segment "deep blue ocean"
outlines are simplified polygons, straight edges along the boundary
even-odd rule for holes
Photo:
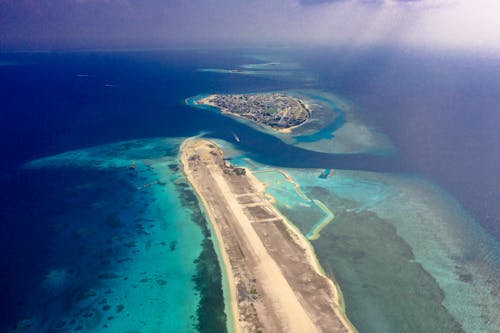
[[[425,177],[448,191],[482,227],[498,241],[500,237],[500,63],[497,59],[471,55],[418,53],[391,49],[364,50],[186,50],[161,51],[0,53],[0,104],[0,141],[2,156],[0,167],[0,289],[0,331],[15,328],[18,323],[45,308],[45,316],[63,314],[70,308],[76,294],[95,289],[102,281],[103,264],[94,264],[108,254],[114,258],[128,258],[132,247],[116,249],[108,242],[115,231],[112,221],[102,229],[99,224],[124,209],[123,203],[132,200],[128,219],[133,222],[147,205],[148,194],[130,199],[133,187],[142,182],[134,178],[127,166],[121,169],[61,168],[28,169],[23,166],[32,160],[69,151],[129,140],[163,137],[187,137],[203,133],[232,142],[250,157],[262,163],[286,167],[305,167],[412,173]],[[356,105],[365,120],[389,137],[398,150],[388,156],[362,154],[336,155],[312,152],[288,145],[274,137],[255,130],[231,119],[184,105],[185,98],[204,93],[238,93],[276,91],[290,89],[317,89],[333,92],[348,99]],[[257,61],[248,57],[249,53],[285,56],[300,64],[315,80],[299,80],[261,75],[229,75],[198,71],[202,68],[232,68]],[[63,273],[78,281],[75,287],[50,294],[42,289],[56,267],[73,267]],[[135,226],[131,225],[123,234],[131,238]],[[106,208],[89,209],[104,201]],[[233,133],[238,133],[241,142],[234,142]],[[69,228],[67,233],[60,233],[61,228]]]

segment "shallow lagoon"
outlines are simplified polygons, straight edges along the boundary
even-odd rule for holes
[[[87,203],[88,213],[72,212],[83,220],[81,226],[63,215],[55,227],[61,238],[73,235],[80,249],[77,261],[66,266],[48,267],[40,289],[46,294],[40,296],[51,306],[26,313],[16,328],[25,332],[51,330],[94,332],[123,332],[131,330],[153,332],[185,332],[189,331],[212,332],[225,331],[226,319],[224,311],[220,269],[211,239],[211,233],[194,194],[185,180],[177,158],[177,152],[181,139],[150,139],[123,142],[70,152],[30,162],[26,168],[43,170],[90,169],[107,173],[107,178],[117,177],[125,188],[107,188],[107,193],[98,200]],[[100,178],[90,177],[86,184],[74,189],[76,194],[84,187],[103,192],[108,184],[99,184]],[[55,250],[64,251],[62,242]]]
[[[233,75],[199,72],[197,68],[233,68],[241,64],[285,62],[279,57],[241,59],[241,53],[224,50],[211,58],[188,52],[176,54],[127,54],[16,56],[14,60],[31,66],[2,66],[2,104],[5,130],[1,132],[6,152],[2,167],[37,157],[104,143],[151,136],[189,136],[206,129],[216,137],[232,140],[231,131],[238,133],[249,156],[267,164],[319,167],[301,183],[303,193],[312,198],[306,186],[317,180],[326,190],[315,189],[315,195],[333,203],[328,206],[342,224],[330,222],[314,243],[325,268],[341,282],[349,310],[359,327],[369,331],[365,323],[376,324],[379,330],[404,327],[422,316],[418,311],[412,314],[407,300],[395,302],[394,288],[383,289],[387,276],[372,276],[377,271],[365,263],[373,257],[397,258],[384,265],[396,275],[394,283],[406,279],[394,262],[416,262],[434,276],[445,296],[442,302],[448,309],[441,318],[450,323],[448,313],[466,323],[467,332],[488,331],[484,323],[490,317],[491,301],[499,294],[491,286],[498,285],[498,252],[493,251],[488,237],[473,224],[480,223],[498,238],[498,156],[494,148],[498,138],[496,110],[499,91],[497,62],[453,56],[398,53],[392,50],[360,55],[343,52],[301,56],[299,69],[273,65],[248,66],[259,75]],[[34,319],[37,324],[56,325],[59,318],[69,319],[82,307],[74,302],[77,291],[92,302],[92,291],[101,296],[96,280],[104,285],[121,282],[108,274],[96,279],[107,265],[119,265],[118,272],[124,272],[134,250],[148,251],[140,237],[151,238],[155,235],[130,237],[136,232],[133,220],[140,217],[149,218],[158,187],[139,192],[142,199],[130,195],[137,187],[159,178],[153,173],[135,181],[129,174],[130,159],[148,158],[140,155],[126,157],[118,167],[55,166],[39,169],[24,170],[15,181],[7,183],[7,193],[2,250],[9,255],[3,256],[5,323]],[[400,152],[395,157],[373,167],[380,160],[367,156],[344,156],[309,153],[286,145],[272,137],[212,113],[188,108],[181,104],[184,98],[202,92],[259,92],[309,88],[333,92],[360,104],[359,114],[391,137]],[[294,199],[294,192],[280,193],[290,198],[291,205],[282,208],[306,234],[326,215],[314,206]],[[315,178],[325,168],[337,168],[385,171],[409,171],[427,175],[432,181],[405,175],[383,179],[382,175],[336,170],[327,182]],[[94,255],[98,248],[108,249],[107,241],[117,242],[109,256],[111,264]],[[478,220],[469,220],[460,206],[434,183],[447,188]],[[111,239],[117,230],[131,230],[127,237],[139,239],[136,244]],[[166,242],[168,259],[181,252],[180,244]],[[91,313],[81,313],[80,322],[97,322]],[[370,317],[356,317],[356,309],[363,309],[363,301]],[[7,167],[0,178],[6,179],[18,171]],[[482,297],[476,307],[469,303],[475,292]],[[117,222],[113,217],[122,207],[126,212]],[[197,303],[201,300],[193,294],[185,300]],[[106,159],[108,164],[119,159],[121,153]],[[148,147],[148,140],[139,140],[137,147]],[[127,303],[113,303],[126,305],[120,313],[126,318]],[[351,138],[356,139],[361,131],[353,130]],[[417,234],[427,237],[425,247]],[[455,293],[464,285],[468,293]],[[178,189],[188,200],[190,192]],[[197,280],[210,282],[202,273]],[[88,78],[76,77],[78,73],[90,74]],[[296,201],[302,205],[300,211],[292,205]],[[423,223],[419,220],[436,220],[435,224]],[[382,239],[391,241],[387,251]],[[32,89],[36,82],[44,89]],[[433,253],[445,253],[432,260]],[[117,86],[112,89],[105,85],[111,82]],[[409,315],[395,318],[400,311]],[[185,328],[190,324],[174,323]],[[168,200],[178,200],[168,194]],[[127,201],[128,210],[121,206]]]
[[[446,192],[422,178],[414,176],[355,171],[332,170],[327,178],[319,178],[322,170],[278,168],[263,165],[249,159],[227,142],[217,140],[233,163],[251,168],[257,178],[266,184],[270,200],[305,235],[309,237],[322,267],[340,286],[344,296],[347,315],[360,332],[460,332],[490,331],[499,324],[494,314],[498,306],[498,250],[490,236],[483,232]],[[39,169],[64,168],[111,170],[124,173],[122,181],[127,188],[126,196],[119,206],[109,201],[111,197],[90,204],[96,212],[87,213],[85,218],[104,221],[82,227],[62,225],[54,228],[60,233],[72,233],[86,250],[81,253],[81,265],[95,265],[96,277],[86,276],[86,288],[73,286],[83,276],[73,267],[49,267],[42,284],[51,306],[43,311],[32,314],[18,324],[36,330],[60,326],[86,331],[137,329],[141,330],[180,331],[205,328],[207,332],[225,326],[221,273],[207,225],[196,200],[180,171],[176,155],[181,139],[149,139],[125,142],[65,153],[31,162],[26,167]],[[105,246],[98,243],[100,223],[113,231],[114,236],[103,239]],[[61,312],[59,294],[70,307]],[[314,231],[325,219],[330,220],[312,238]],[[90,178],[87,187],[99,186]],[[136,163],[136,170],[129,170],[130,163]],[[93,244],[88,244],[89,237],[93,237]],[[74,296],[67,296],[72,287]]]
[[[307,150],[324,153],[347,154],[368,153],[376,155],[386,155],[395,153],[396,149],[387,136],[362,121],[354,105],[333,94],[315,90],[283,91],[282,93],[301,100],[311,112],[311,118],[301,125],[292,129],[290,133],[279,132],[269,128],[261,126],[249,120],[227,114],[223,114],[264,133],[269,134],[281,140],[285,143]],[[192,107],[220,113],[218,108],[207,105],[197,105],[197,101],[208,96],[210,94],[202,94],[185,99],[186,104]]]
[[[311,242],[325,271],[340,284],[345,299],[347,315],[360,332],[491,332],[500,324],[495,314],[499,306],[498,283],[500,254],[493,238],[482,230],[448,193],[423,178],[412,175],[335,170],[325,179],[318,177],[323,170],[278,168],[261,165],[229,149],[233,163],[250,167],[258,178],[267,185],[267,191],[276,207],[309,238],[317,226],[328,216],[319,204],[324,204],[335,216]]]

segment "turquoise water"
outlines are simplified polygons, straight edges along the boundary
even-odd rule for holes
[[[301,99],[311,111],[311,119],[289,133],[282,133],[260,126],[253,122],[237,117],[226,115],[257,130],[275,137],[288,144],[308,150],[317,152],[350,154],[359,153],[370,153],[376,155],[385,155],[394,153],[396,149],[389,138],[364,122],[359,117],[353,105],[330,93],[310,90],[303,90],[299,91],[284,91],[289,95]],[[205,105],[195,105],[196,101],[208,96],[210,94],[202,94],[185,99],[186,104],[190,106],[220,113],[218,108]]]
[[[316,121],[321,124],[322,128],[318,131],[314,131],[313,133],[309,134],[294,133],[296,142],[308,143],[325,139],[331,139],[334,132],[340,128],[345,124],[346,118],[345,112],[336,104],[334,100],[325,97],[317,94],[304,94],[305,97],[310,99],[309,101],[314,104],[315,102],[324,104],[330,114],[334,115],[333,121],[324,121],[324,119],[312,118]]]
[[[312,243],[321,264],[327,273],[340,284],[345,297],[347,315],[360,332],[489,332],[499,325],[495,312],[499,305],[497,300],[499,254],[494,242],[445,191],[422,178],[413,176],[354,171],[332,170],[327,178],[318,177],[324,169],[284,169],[264,165],[247,158],[227,142],[217,140],[233,163],[251,168],[258,179],[265,183],[274,203],[304,235],[310,234],[326,217],[318,202],[326,206],[335,216]],[[185,332],[195,329],[209,332],[225,329],[226,317],[223,304],[222,277],[208,229],[195,197],[179,169],[176,153],[182,139],[151,139],[124,142],[65,153],[31,162],[27,168],[83,168],[127,170],[135,162],[131,192],[145,194],[137,203],[131,194],[127,203],[117,214],[108,217],[106,223],[117,229],[109,245],[125,247],[126,253],[115,259],[111,250],[103,261],[105,269],[99,274],[102,284],[84,291],[67,316],[49,324],[87,331],[117,331],[133,330],[153,332]],[[54,293],[63,292],[72,272],[64,267],[56,267],[49,271],[43,284]],[[36,315],[29,319],[34,332],[39,329]],[[93,231],[84,229],[77,231],[84,236]],[[96,206],[109,204],[97,201]]]
[[[265,51],[266,57],[235,50],[201,51],[188,50],[167,52],[3,54],[0,66],[4,155],[0,173],[2,212],[1,250],[2,314],[0,331],[122,331],[122,319],[135,331],[177,330],[217,332],[224,330],[224,312],[219,268],[208,227],[194,195],[180,173],[175,155],[180,139],[125,140],[148,137],[188,137],[205,130],[216,138],[231,140],[236,132],[247,155],[265,164],[319,168],[315,170],[288,170],[300,185],[300,192],[280,173],[261,173],[270,184],[269,191],[279,202],[279,207],[307,236],[327,216],[316,202],[326,205],[335,217],[312,243],[325,270],[341,284],[347,304],[347,312],[361,332],[494,332],[498,325],[498,247],[478,224],[498,239],[500,234],[498,208],[498,126],[499,74],[497,62],[460,56],[413,54],[391,50],[364,53],[292,51],[285,56]],[[241,93],[296,90],[328,98],[344,113],[344,125],[312,142],[295,142],[293,135],[278,138],[210,112],[185,106],[184,99],[202,92]],[[324,168],[411,172],[429,177],[336,170],[326,179],[317,178]],[[221,140],[235,160],[255,168],[274,169],[249,160]],[[75,149],[80,150],[32,164],[30,169],[20,169],[27,160]],[[240,69],[244,75],[238,75],[199,71],[203,67]],[[311,126],[311,134],[331,122]],[[351,155],[317,154],[321,151]],[[137,171],[128,169],[135,160]],[[117,144],[81,149],[113,142]]]
[[[107,242],[109,247],[97,259],[103,267],[98,272],[99,284],[83,291],[66,316],[60,317],[55,321],[42,324],[35,313],[23,326],[30,326],[33,332],[54,328],[86,332],[188,332],[192,331],[209,332],[225,332],[226,316],[223,308],[221,274],[211,239],[211,234],[194,195],[182,173],[177,157],[178,146],[183,139],[150,139],[123,142],[69,152],[28,163],[27,168],[90,168],[100,170],[126,170],[130,192],[125,201],[116,212],[106,218],[104,223],[114,230]],[[69,268],[57,267],[49,271],[42,285],[56,293],[62,293],[72,277]],[[90,237],[99,231],[83,228],[77,232],[83,237]],[[91,205],[106,207],[118,205],[113,202],[96,202]],[[124,248],[116,258],[115,248]],[[136,169],[129,169],[133,163]]]
[[[233,152],[232,162],[251,168],[258,179],[265,183],[275,205],[307,236],[325,217],[325,212],[312,200],[318,200],[334,213],[334,218],[321,232],[317,240],[311,241],[322,266],[340,285],[345,297],[347,315],[360,332],[494,332],[500,324],[497,312],[500,305],[498,297],[500,253],[497,245],[490,235],[480,228],[455,200],[442,189],[423,178],[411,175],[335,170],[326,179],[318,178],[323,169],[300,169],[278,168],[262,165]],[[295,186],[285,174],[289,175],[299,187]]]
[[[297,133],[294,133],[292,144],[308,150],[329,153],[342,154],[365,153],[377,155],[386,155],[396,153],[396,148],[387,136],[380,132],[360,118],[360,114],[355,105],[336,95],[319,91],[302,93],[309,102],[314,106],[325,109],[330,113],[336,114],[336,117],[332,120],[323,119],[323,117],[315,118],[313,110],[312,121],[321,124],[321,126],[315,125],[313,133],[309,134],[301,134],[299,127]]]

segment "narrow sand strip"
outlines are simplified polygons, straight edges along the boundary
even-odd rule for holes
[[[309,240],[317,240],[320,236],[320,232],[331,222],[332,222],[335,216],[334,216],[333,212],[320,201],[316,199],[313,199],[313,202],[324,212],[326,216],[319,221],[319,222],[314,225],[306,236]]]

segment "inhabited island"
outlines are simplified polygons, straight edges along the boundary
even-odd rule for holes
[[[272,205],[266,198],[264,185],[247,169],[231,165],[224,158],[222,150],[214,143],[204,139],[188,139],[181,147],[180,158],[187,178],[195,190],[204,207],[216,236],[220,255],[227,277],[234,330],[240,332],[334,332],[352,333],[356,331],[344,314],[340,302],[340,295],[335,285],[322,271],[308,242]]]
[[[195,101],[194,105],[208,105],[218,108],[221,112],[246,119],[254,122],[264,127],[268,127],[278,131],[289,132],[291,129],[301,125],[310,119],[311,112],[304,102],[298,98],[282,93],[263,93],[259,94],[215,94]]]
[[[287,144],[311,151],[334,154],[369,153],[379,155],[395,153],[396,149],[389,138],[372,127],[363,120],[354,104],[332,93],[314,90],[285,90],[287,91],[234,94],[201,94],[186,98],[185,103],[194,108],[212,111],[231,118],[256,130],[275,137]],[[233,131],[236,141],[240,140]]]

